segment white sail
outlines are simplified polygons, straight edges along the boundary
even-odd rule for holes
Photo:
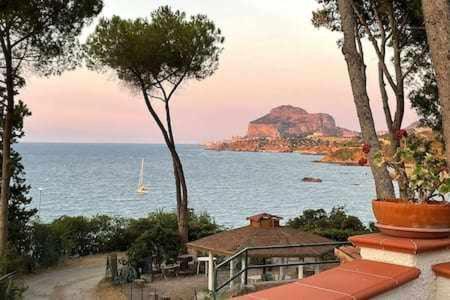
[[[147,193],[148,189],[145,185],[144,180],[144,159],[142,159],[141,164],[140,172],[139,177],[139,181],[137,191],[137,193],[142,194]]]

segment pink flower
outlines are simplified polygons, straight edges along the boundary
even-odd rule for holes
[[[363,153],[368,154],[370,152],[371,148],[371,146],[369,144],[365,143],[362,148]]]
[[[405,129],[401,129],[397,131],[396,134],[396,138],[397,140],[401,140],[402,138],[406,138],[408,135],[407,131]]]
[[[367,164],[368,160],[364,157],[363,157],[359,159],[358,164],[361,166],[365,166]]]

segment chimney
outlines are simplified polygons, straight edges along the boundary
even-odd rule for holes
[[[273,228],[278,227],[280,226],[279,222],[282,218],[281,217],[265,213],[261,213],[247,218],[250,222],[250,226],[257,228]]]

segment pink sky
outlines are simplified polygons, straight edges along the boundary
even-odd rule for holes
[[[237,0],[231,1],[189,0],[163,1],[133,0],[133,5],[127,0],[105,0],[104,16],[115,14],[130,18],[146,16],[160,5],[166,4],[190,13],[205,13],[222,29],[226,38],[225,49],[221,57],[219,70],[209,79],[199,82],[189,81],[179,89],[172,102],[176,137],[179,143],[193,143],[226,138],[236,135],[244,135],[248,122],[266,113],[274,106],[289,104],[301,107],[310,112],[325,112],[334,116],[338,125],[346,128],[358,130],[359,126],[357,121],[344,58],[335,43],[340,34],[333,34],[324,29],[318,30],[312,26],[310,20],[315,1],[283,0],[282,4],[267,0]],[[149,116],[140,95],[134,94],[119,82],[112,73],[101,74],[82,69],[68,72],[59,77],[44,78],[30,77],[21,97],[31,108],[33,116],[26,121],[27,136],[24,140],[30,142],[162,142],[160,133]],[[377,122],[382,130],[383,119],[376,80],[376,57],[371,53],[367,59],[369,76],[369,91]],[[416,120],[416,115],[407,108],[404,126]]]

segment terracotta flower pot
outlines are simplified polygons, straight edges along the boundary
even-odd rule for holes
[[[396,200],[372,200],[372,207],[377,223],[376,225],[380,231],[388,235],[400,237],[417,238],[441,238],[450,236],[450,203],[414,203],[398,199]]]

